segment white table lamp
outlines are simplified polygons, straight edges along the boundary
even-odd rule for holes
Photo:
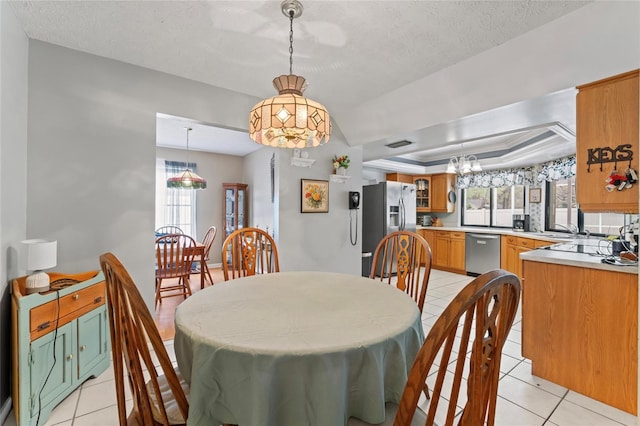
[[[50,289],[50,281],[49,277],[43,270],[55,267],[57,263],[57,240],[52,241],[41,239],[30,239],[21,242],[24,248],[23,258],[26,260],[26,271],[33,271],[33,273],[26,278],[26,293],[29,294],[46,291]]]

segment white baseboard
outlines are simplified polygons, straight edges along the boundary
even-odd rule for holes
[[[5,423],[5,422],[8,417],[12,407],[12,401],[11,397],[8,397],[7,399],[0,409],[0,425]]]
[[[216,263],[214,264],[207,264],[210,269],[213,268],[220,268],[222,267],[222,263]]]

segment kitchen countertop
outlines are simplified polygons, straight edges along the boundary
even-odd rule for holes
[[[561,251],[540,249],[520,253],[520,259],[528,261],[557,264],[618,272],[634,274],[638,274],[638,265],[614,265],[601,262],[603,256]],[[417,230],[424,229],[431,229],[437,231],[453,231],[469,233],[479,233],[509,235],[545,241],[553,241],[555,245],[556,243],[571,244],[585,244],[598,246],[599,245],[603,248],[602,252],[607,252],[606,247],[602,244],[608,244],[605,239],[589,238],[571,238],[569,234],[547,232],[543,233],[537,232],[520,232],[502,228],[449,227],[417,226]]]
[[[568,240],[569,234],[546,232],[548,233],[513,231],[507,228],[494,228],[458,227],[434,226],[417,226],[416,229],[419,230],[424,229],[438,231],[453,231],[469,233],[478,233],[493,234],[508,235],[545,241],[563,242]]]
[[[638,275],[638,264],[628,265],[615,265],[600,262],[604,257],[600,255],[592,255],[584,253],[579,253],[541,249],[537,249],[521,253],[519,257],[523,260],[537,262],[557,264],[618,272],[634,274]],[[571,244],[585,244],[585,242],[606,243],[604,240],[587,239],[578,239],[576,240],[566,240],[562,243]]]

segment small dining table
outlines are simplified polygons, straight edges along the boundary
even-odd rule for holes
[[[415,303],[407,294],[388,284],[355,275],[325,272],[283,272],[247,277],[219,283],[198,292],[178,306],[175,317],[176,331],[174,345],[178,365],[182,375],[190,384],[188,425],[213,425],[228,423],[243,426],[295,425],[334,426],[346,424],[349,417],[356,417],[370,423],[379,423],[385,420],[385,402],[399,402],[411,367],[424,339],[420,312]]]
[[[194,252],[194,258],[198,258],[201,259],[200,263],[201,263],[199,268],[201,289],[205,288],[204,287],[205,281],[205,275],[206,271],[202,263],[205,262],[205,245],[197,241],[196,244],[192,249]]]

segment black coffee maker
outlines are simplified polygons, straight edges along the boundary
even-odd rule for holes
[[[512,217],[513,222],[512,229],[513,231],[528,232],[530,231],[530,215],[526,214],[514,214]]]

